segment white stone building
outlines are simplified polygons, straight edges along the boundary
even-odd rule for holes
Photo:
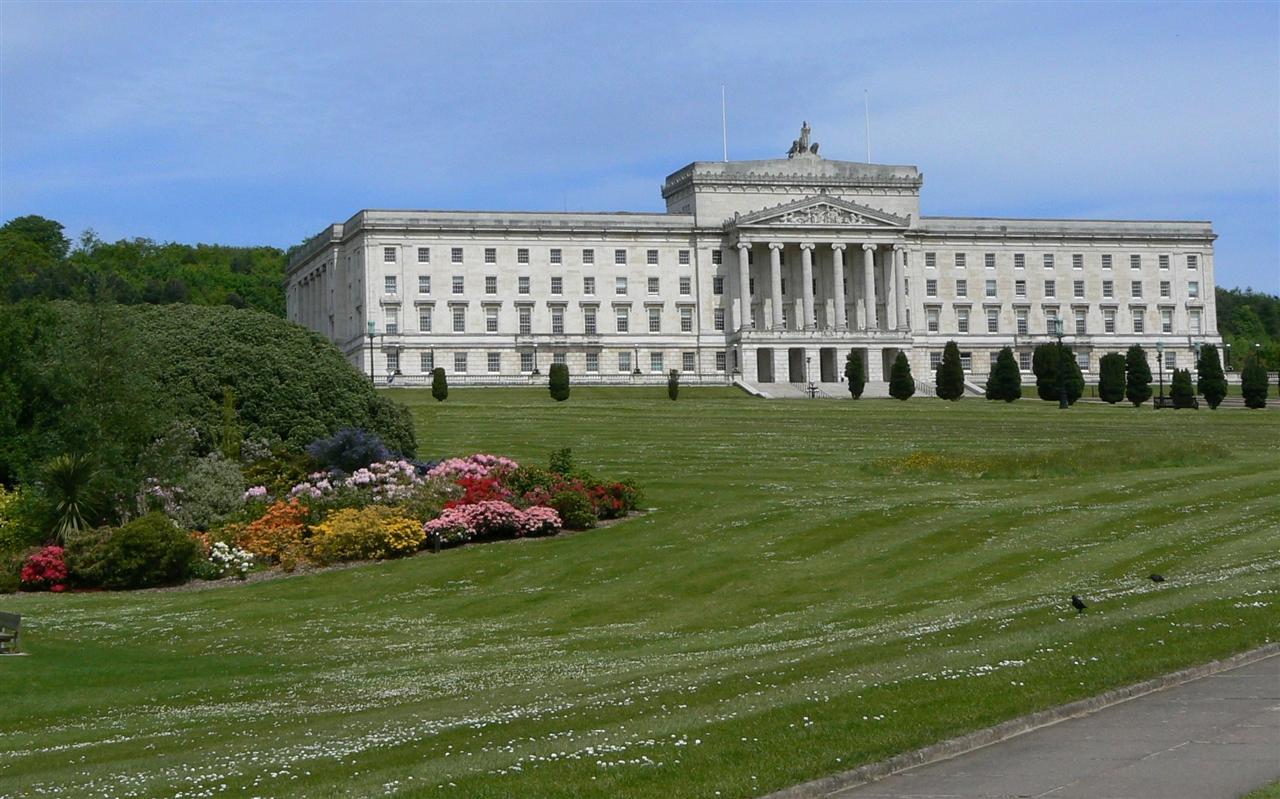
[[[1047,341],[1058,318],[1088,380],[1095,380],[1100,356],[1138,343],[1151,350],[1162,343],[1166,369],[1191,366],[1199,342],[1220,343],[1215,316],[1212,223],[1196,221],[1051,220],[920,216],[921,174],[916,167],[827,160],[818,155],[805,126],[785,159],[692,163],[670,175],[662,187],[667,213],[400,211],[365,210],[311,238],[291,259],[286,278],[288,317],[327,337],[380,384],[423,385],[436,365],[446,370],[451,384],[519,384],[541,379],[552,361],[566,362],[575,382],[628,383],[662,381],[675,368],[687,384],[740,382],[771,395],[795,394],[810,382],[839,397],[845,359],[852,348],[863,351],[872,396],[885,394],[889,364],[899,351],[907,352],[919,390],[930,393],[933,369],[948,339],[958,342],[972,389],[979,391],[999,349],[1011,345],[1028,373],[1033,346]]]

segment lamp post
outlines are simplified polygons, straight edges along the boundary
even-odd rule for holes
[[[1195,363],[1197,386],[1199,385],[1200,373],[1200,361],[1202,346],[1202,342],[1196,342],[1193,346],[1195,357]]]
[[[1159,374],[1159,386],[1160,392],[1158,401],[1154,407],[1158,409],[1163,405],[1165,399],[1163,383],[1163,352],[1164,346],[1162,341],[1157,341],[1156,345]]]
[[[811,356],[806,355],[805,362],[805,375],[807,386],[807,391],[811,399],[812,398],[816,398],[817,389],[815,384],[812,379],[811,372]]]
[[[533,369],[531,373],[531,377],[536,377],[540,375],[538,363],[538,347],[536,339],[533,345]]]
[[[1225,371],[1229,373],[1231,371],[1230,358],[1231,344],[1228,342],[1224,342],[1224,365]]]
[[[633,377],[637,377],[641,375],[641,370],[639,366],[639,351],[637,346],[633,350],[633,371],[632,373]]]
[[[1067,388],[1065,353],[1065,348],[1063,344],[1064,324],[1062,318],[1054,318],[1054,332],[1058,341],[1059,409],[1066,409],[1070,407]]]
[[[376,334],[376,321],[370,320],[367,324],[367,334],[369,342],[369,374],[371,383],[375,383],[374,372],[374,341]]]

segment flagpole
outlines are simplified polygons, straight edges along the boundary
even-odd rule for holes
[[[864,112],[866,131],[867,163],[872,163],[872,158],[871,139],[869,117],[869,93],[867,89],[864,89]]]
[[[722,103],[722,131],[723,161],[728,162],[727,135],[727,112],[725,88],[725,84],[721,83]]]

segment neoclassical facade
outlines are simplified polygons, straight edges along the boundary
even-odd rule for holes
[[[1164,351],[1165,369],[1190,366],[1200,342],[1220,343],[1215,317],[1212,226],[1209,222],[1009,219],[920,216],[922,175],[916,167],[829,160],[818,155],[806,125],[784,159],[692,163],[669,176],[662,187],[667,213],[363,211],[310,239],[291,259],[286,278],[288,317],[328,337],[379,384],[423,385],[437,365],[457,384],[518,384],[540,379],[552,361],[566,362],[575,382],[628,383],[661,381],[674,368],[686,383],[737,383],[770,396],[795,395],[812,382],[823,392],[841,397],[844,361],[853,348],[864,354],[871,396],[885,392],[889,365],[899,352],[907,353],[918,385],[925,390],[947,340],[957,341],[972,390],[979,390],[1000,348],[1013,347],[1025,372],[1035,345],[1049,340],[1057,320],[1087,377],[1095,380],[1099,357],[1137,344]]]

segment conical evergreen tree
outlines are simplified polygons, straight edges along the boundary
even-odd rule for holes
[[[1098,392],[1099,396],[1103,401],[1114,404],[1125,398],[1125,356],[1118,353],[1110,353],[1105,355],[1100,359]]]
[[[1197,382],[1196,389],[1198,393],[1204,396],[1206,402],[1211,409],[1216,409],[1226,395],[1227,391],[1227,384],[1216,346],[1209,344],[1205,344],[1201,348],[1197,365]]]
[[[436,367],[432,373],[432,397],[438,401],[444,401],[448,395],[448,386],[445,371],[442,367]]]
[[[1062,362],[1066,367],[1066,386],[1069,405],[1073,405],[1084,393],[1085,383],[1082,371],[1070,348],[1064,345],[1061,349]]]
[[[1151,385],[1152,375],[1145,351],[1138,345],[1132,345],[1126,353],[1126,385],[1125,396],[1136,408],[1152,397]]]
[[[1251,355],[1241,373],[1241,390],[1246,406],[1255,409],[1266,408],[1269,387],[1267,371],[1256,356]]]
[[[942,399],[953,401],[960,399],[964,392],[964,374],[958,346],[954,341],[948,341],[944,348],[943,355],[935,374],[935,385],[937,396]]]
[[[910,365],[905,353],[900,351],[896,357],[891,367],[889,392],[892,397],[905,401],[912,397],[915,392],[915,383],[911,374]]]
[[[672,368],[669,372],[667,386],[669,399],[675,402],[678,398],[679,388],[679,371]]]
[[[866,381],[862,355],[858,350],[851,350],[847,358],[844,372],[850,393],[854,399],[860,398],[864,390]]]
[[[1059,360],[1060,356],[1056,343],[1045,343],[1037,346],[1033,352],[1033,372],[1036,378],[1037,395],[1041,400],[1058,402],[1060,392],[1058,378]]]
[[[570,379],[567,365],[563,363],[552,363],[549,372],[549,391],[552,398],[557,401],[564,401],[568,399],[570,394]]]
[[[1008,402],[1012,402],[1020,398],[1022,392],[1020,371],[1011,347],[1005,347],[1000,352],[988,380],[986,387],[986,398],[990,400],[1002,400]]]
[[[1170,390],[1170,395],[1175,408],[1191,408],[1195,401],[1195,396],[1190,371],[1186,369],[1174,369],[1171,377]]]

